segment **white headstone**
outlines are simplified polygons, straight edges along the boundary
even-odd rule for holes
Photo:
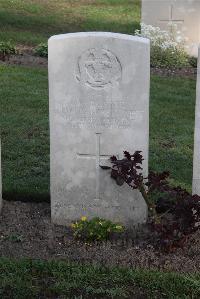
[[[177,24],[177,30],[180,31],[186,40],[186,49],[188,53],[192,56],[198,56],[198,45],[200,42],[200,0],[142,0],[142,23],[143,23],[157,27],[159,27],[163,30],[170,31],[172,28],[171,24]]]
[[[200,195],[200,47],[199,50],[199,57],[198,66],[197,85],[196,103],[195,118],[195,123],[194,150],[193,169],[193,194],[197,194]]]
[[[101,169],[100,165],[108,165],[110,156],[122,157],[125,149],[132,153],[137,150],[142,150],[144,157],[144,176],[148,173],[149,104],[150,49],[149,40],[122,34],[94,32],[95,33],[79,33],[54,36],[49,39],[49,95],[50,99],[51,177],[51,193],[52,219],[54,223],[66,225],[84,215],[90,218],[98,216],[131,226],[145,221],[147,214],[146,204],[138,191],[133,191],[127,185],[117,186],[115,181],[110,178],[110,172]]]

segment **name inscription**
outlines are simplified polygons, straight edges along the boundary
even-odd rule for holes
[[[144,120],[144,111],[133,110],[133,107],[123,102],[98,104],[93,102],[84,104],[73,103],[75,104],[55,104],[55,110],[65,121],[67,127],[74,128],[89,128],[93,129],[102,127],[103,128],[131,128],[137,124],[141,124]]]

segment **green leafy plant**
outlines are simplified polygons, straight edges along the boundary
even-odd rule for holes
[[[176,248],[182,246],[186,240],[188,235],[192,234],[200,228],[200,196],[190,194],[185,190],[180,187],[176,187],[170,186],[169,181],[168,183],[169,172],[156,173],[151,171],[147,178],[143,177],[142,170],[142,165],[143,157],[140,151],[136,151],[132,156],[129,152],[125,151],[123,159],[119,159],[115,156],[111,156],[112,167],[102,166],[103,169],[111,169],[111,177],[116,180],[117,185],[121,186],[125,183],[129,185],[132,189],[138,189],[141,193],[147,205],[149,214],[149,223],[156,235],[157,241],[157,245],[159,245],[167,251],[172,251]]]
[[[14,234],[11,234],[5,237],[5,240],[9,240],[9,241],[17,243],[22,242],[24,241],[22,240],[24,240],[22,235],[17,234],[13,233]]]
[[[151,50],[151,66],[155,67],[164,68],[176,68],[187,67],[189,66],[189,62],[188,60],[189,58],[187,54],[183,49],[177,48],[172,49],[172,48],[161,49],[159,46],[153,46]]]
[[[36,55],[40,56],[41,57],[48,57],[48,44],[46,43],[40,43],[35,49],[34,51]]]
[[[92,241],[102,241],[107,240],[112,233],[120,233],[124,231],[124,229],[122,225],[114,223],[112,221],[96,217],[95,217],[90,220],[83,216],[80,220],[72,224],[71,226],[74,232],[74,236],[85,241],[91,242]]]
[[[189,57],[185,50],[185,39],[178,30],[176,24],[169,24],[170,28],[169,32],[162,30],[158,27],[150,26],[152,25],[148,25],[141,23],[141,30],[136,30],[135,35],[147,38],[151,41],[151,64],[153,67],[166,68],[174,68],[185,67],[189,66]]]
[[[9,41],[10,42],[0,42],[0,60],[1,60],[5,61],[7,57],[8,59],[10,55],[15,54],[16,54],[16,49],[14,45]]]
[[[190,64],[193,68],[197,68],[197,64],[198,60],[197,57],[192,56],[189,58],[189,62]]]

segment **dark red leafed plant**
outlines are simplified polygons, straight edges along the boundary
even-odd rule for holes
[[[192,195],[180,187],[171,187],[168,181],[169,176],[169,172],[156,173],[151,171],[147,177],[143,177],[142,168],[143,157],[140,151],[136,151],[133,155],[126,151],[125,150],[123,159],[117,159],[116,155],[110,158],[113,167],[101,167],[104,169],[111,169],[111,177],[116,180],[116,183],[120,186],[126,183],[133,189],[138,189],[141,193],[147,205],[149,214],[149,222],[157,237],[158,242],[161,247],[169,252],[178,247],[182,247],[187,238],[188,235],[196,231],[200,228],[200,196],[196,195]]]

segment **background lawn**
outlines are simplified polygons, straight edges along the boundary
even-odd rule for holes
[[[49,200],[49,160],[48,87],[47,70],[35,68],[31,68],[7,66],[0,66],[0,92],[1,106],[0,123],[2,139],[3,189],[4,199],[43,200]],[[175,185],[181,185],[191,191],[192,173],[193,139],[195,94],[196,82],[192,79],[168,78],[153,76],[151,82],[150,121],[150,168],[157,171],[170,170],[172,177],[172,183]]]
[[[0,0],[0,40],[11,40],[19,44],[34,45],[47,40],[50,36],[55,34],[82,31],[109,31],[133,34],[135,29],[139,28],[140,18],[140,0],[55,0]]]

